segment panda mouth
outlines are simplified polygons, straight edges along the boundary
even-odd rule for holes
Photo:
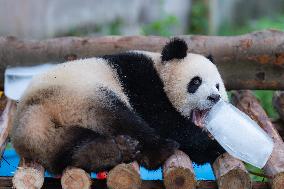
[[[192,112],[192,120],[195,125],[203,129],[205,128],[205,118],[210,109],[198,110],[200,109],[194,109]]]
[[[202,110],[194,109],[192,112],[192,120],[194,124],[198,127],[202,129],[202,131],[206,132],[208,136],[211,140],[214,140],[214,138],[210,132],[205,128],[205,120],[207,113],[211,110],[209,109]]]

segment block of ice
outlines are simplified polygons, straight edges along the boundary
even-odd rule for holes
[[[24,91],[27,87],[31,80],[33,76],[41,73],[49,69],[54,66],[56,65],[54,64],[44,64],[40,65],[27,67],[20,67],[8,68],[5,70],[4,87],[4,91],[5,95],[11,99],[15,100],[19,100]]]
[[[241,160],[251,164],[257,167],[261,168],[265,165],[271,154],[273,149],[274,144],[271,138],[259,127],[255,121],[254,121],[248,116],[232,105],[228,103],[223,101],[219,101],[210,111],[207,116],[205,120],[205,126],[218,142],[228,153],[237,158]]]

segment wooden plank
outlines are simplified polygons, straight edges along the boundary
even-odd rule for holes
[[[238,36],[210,36],[190,35],[178,36],[185,39],[189,46],[189,52],[199,53],[205,55],[212,54],[228,89],[284,89],[284,33],[279,31],[271,30],[266,30]],[[36,41],[20,40],[13,37],[0,37],[0,88],[3,88],[4,81],[3,78],[4,71],[7,66],[16,66],[33,65],[45,62],[63,62],[68,56],[82,58],[102,55],[116,53],[133,49],[159,52],[168,40],[168,38],[155,36],[106,36],[104,37],[66,37]]]
[[[60,179],[52,178],[47,177],[42,188],[45,189],[61,189]],[[162,181],[157,180],[159,181],[143,181],[142,184],[142,188],[140,189],[164,189]],[[212,181],[198,181],[197,184],[197,189],[217,189],[217,185],[216,182]],[[0,189],[9,188],[13,187],[12,186],[12,177],[0,177]],[[106,186],[106,182],[105,180],[101,180],[93,179],[93,183],[92,188],[97,189],[107,189]],[[267,182],[253,182],[253,186],[252,189],[270,189],[270,188]]]

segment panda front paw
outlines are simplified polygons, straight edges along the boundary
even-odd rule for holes
[[[163,140],[159,140],[159,142],[150,146],[144,146],[139,158],[138,157],[138,162],[144,167],[151,170],[156,169],[163,165],[164,162],[179,148],[179,144],[175,141],[170,139],[165,139]]]
[[[122,155],[122,161],[126,163],[134,160],[138,157],[141,152],[140,151],[141,146],[139,143],[139,141],[127,135],[118,135],[115,139],[115,141]]]

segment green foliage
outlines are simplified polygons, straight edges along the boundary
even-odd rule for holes
[[[280,16],[273,18],[263,18],[257,21],[250,24],[252,29],[257,30],[271,28],[273,29],[284,30],[284,25],[283,18],[284,20],[284,15],[280,15]]]
[[[149,24],[142,26],[141,33],[143,35],[151,35],[168,36],[166,37],[173,35],[171,28],[176,27],[178,27],[179,24],[177,19],[176,16],[171,15],[167,15],[164,19],[157,20]]]
[[[101,32],[102,28],[99,26],[90,25],[86,26],[83,26],[79,27],[79,26],[72,28],[71,28],[66,32],[62,32],[57,34],[56,37],[73,36],[85,36],[89,35],[93,33],[96,33]]]
[[[12,149],[13,147],[11,142],[8,142],[6,148],[7,149]]]
[[[190,25],[188,29],[188,33],[193,34],[204,34],[204,35],[208,34],[209,30],[208,23],[208,8],[203,1],[195,0],[193,1],[192,2],[192,7],[190,17]]]
[[[124,25],[123,20],[119,19],[116,19],[116,20],[110,23],[103,27],[103,33],[107,35],[121,35],[121,29],[123,26]]]
[[[280,15],[276,17],[265,17],[257,20],[249,21],[244,25],[242,26],[230,26],[227,24],[222,25],[219,32],[219,35],[236,35],[243,34],[254,31],[258,30],[269,29],[275,29],[284,31],[284,25],[283,18],[284,20],[284,15]]]
[[[179,22],[176,16],[165,13],[163,10],[161,10],[162,18],[154,21],[148,24],[144,24],[141,28],[140,34],[143,35],[155,35],[168,37],[173,35],[174,34],[172,30],[172,28],[178,27],[179,26]],[[164,3],[164,0],[160,0],[159,2],[161,6],[161,8]]]
[[[267,90],[256,90],[258,91],[254,91],[255,96],[259,99],[262,106],[270,118],[274,118],[275,119],[279,117],[279,116],[276,111],[272,105],[272,99],[274,92],[275,91]]]
[[[268,180],[268,179],[262,176],[258,176],[260,175],[264,175],[264,174],[263,170],[260,169],[249,164],[245,164],[246,169],[251,173],[250,176],[253,181],[258,181],[267,182]]]
[[[94,25],[90,25],[72,28],[71,28],[66,32],[59,33],[56,37],[67,36],[86,36],[91,35],[96,33],[100,34],[109,35],[121,35],[121,29],[123,26],[123,21],[119,18],[108,24],[98,25],[100,24]]]

